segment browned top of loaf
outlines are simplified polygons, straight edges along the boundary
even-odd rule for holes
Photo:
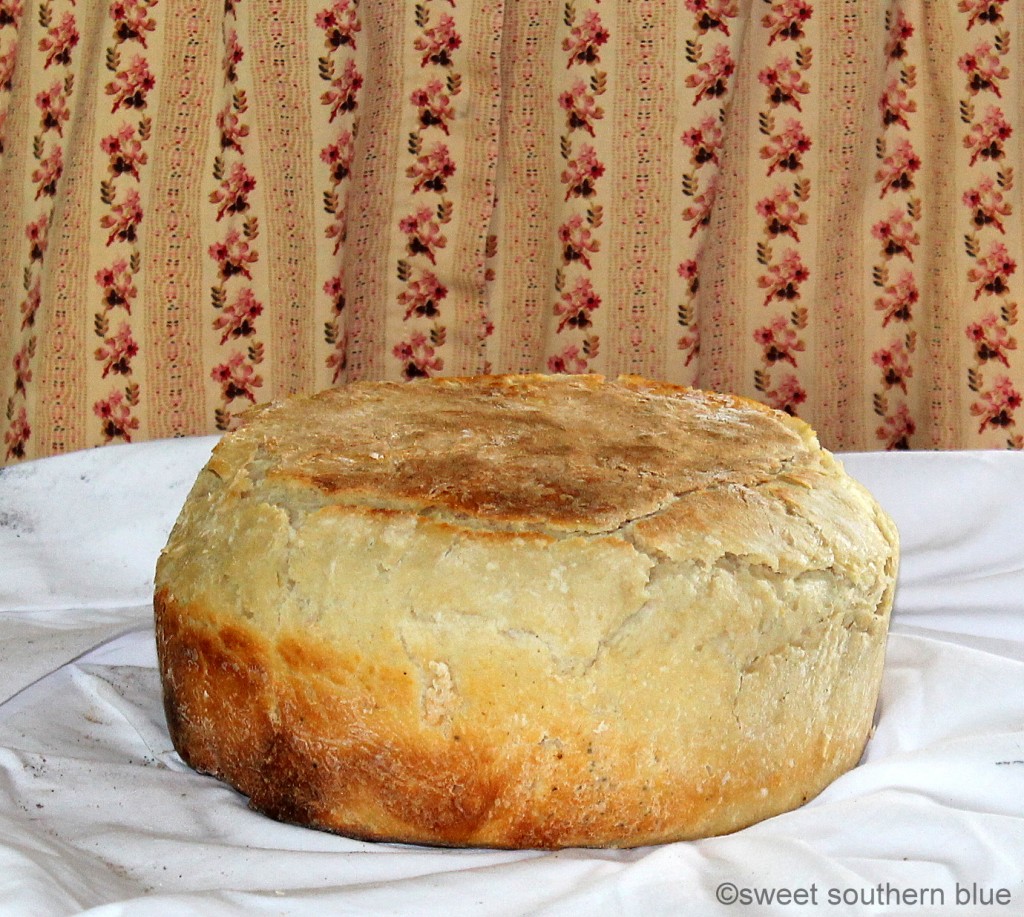
[[[806,424],[748,400],[626,377],[524,375],[422,380],[405,383],[356,383],[252,410],[228,447],[234,458],[247,454],[248,473],[259,486],[318,492],[318,501],[412,511],[458,522],[502,529],[527,527],[553,533],[606,533],[659,510],[684,493],[727,484],[754,485],[821,453],[813,433]],[[211,469],[233,470],[231,456],[222,453],[211,462]]]

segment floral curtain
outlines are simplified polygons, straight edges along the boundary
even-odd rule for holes
[[[356,380],[517,371],[631,373],[747,395],[806,418],[832,450],[1024,447],[1024,360],[1016,354],[1021,251],[1024,14],[1015,0],[345,0],[0,0],[0,458],[7,463],[94,445],[227,430],[252,403]]]

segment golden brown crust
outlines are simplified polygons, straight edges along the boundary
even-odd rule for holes
[[[175,747],[189,763],[234,785],[271,816],[364,838],[501,847],[628,846],[727,832],[798,805],[856,763],[866,740],[877,695],[897,560],[892,523],[800,422],[754,403],[640,380],[530,376],[356,385],[252,412],[243,429],[223,439],[192,491],[158,565],[155,604],[158,647],[168,721]]]
[[[368,383],[327,390],[304,401],[300,412],[289,401],[264,407],[237,436],[258,450],[273,450],[273,464],[266,472],[276,484],[311,487],[333,501],[385,505],[469,517],[491,524],[525,525],[563,531],[604,531],[657,509],[673,495],[705,485],[774,474],[784,462],[803,447],[806,428],[798,421],[780,418],[757,403],[628,377],[609,384],[599,377],[498,376],[472,380],[443,379],[424,384]],[[736,449],[742,439],[760,443],[757,449]]]

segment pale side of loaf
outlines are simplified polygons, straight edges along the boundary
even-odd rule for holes
[[[890,519],[800,421],[745,400],[623,377],[510,376],[351,385],[256,409],[240,430],[223,437],[190,494],[157,567],[155,603],[157,641],[168,723],[176,748],[187,763],[231,783],[269,816],[360,838],[499,847],[632,846],[729,832],[800,805],[856,764],[868,737],[878,694],[898,559],[897,535]]]

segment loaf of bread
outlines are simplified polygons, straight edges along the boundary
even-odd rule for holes
[[[627,377],[529,375],[354,384],[253,409],[240,429],[223,437],[195,484],[158,562],[155,597],[156,636],[168,726],[177,751],[193,767],[230,783],[271,817],[364,839],[498,847],[633,846],[726,833],[803,804],[858,761],[872,728],[897,568],[897,535],[889,518],[801,421],[751,401]]]

